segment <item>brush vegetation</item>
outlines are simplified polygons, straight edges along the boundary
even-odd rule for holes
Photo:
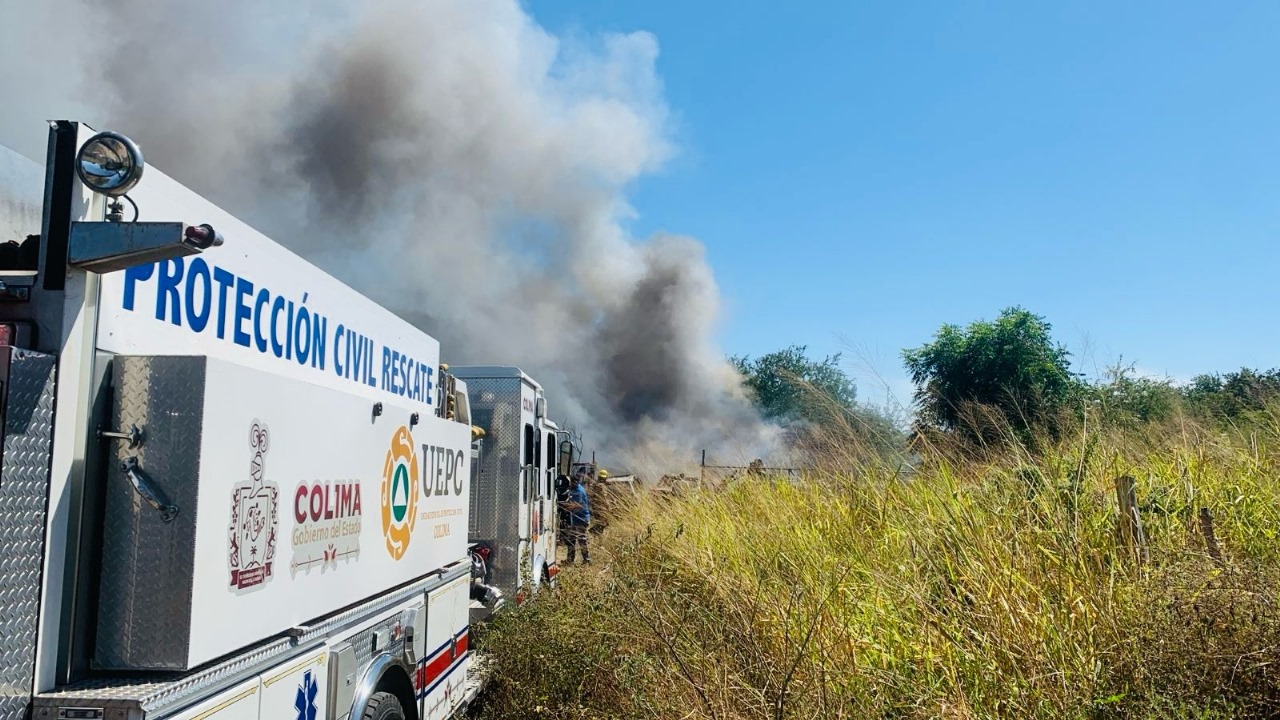
[[[1276,372],[1200,377],[1187,388],[1117,370],[1094,384],[1067,375],[1056,345],[1026,317],[1009,316],[1004,322],[912,352],[920,372],[917,423],[909,444],[867,435],[875,429],[846,412],[829,412],[822,433],[809,433],[810,470],[800,478],[743,477],[681,495],[640,494],[592,548],[596,566],[562,573],[560,585],[486,628],[478,641],[492,661],[492,681],[477,715],[488,718],[1240,718],[1280,716],[1280,412]],[[948,355],[982,355],[981,342],[1003,334],[1041,342],[1051,353],[1027,352],[1046,372],[1011,376],[1033,380],[1022,388],[938,375],[960,367]],[[1118,532],[1117,477],[1133,478],[1146,547],[1135,547]],[[1046,375],[1067,378],[1065,387],[1044,381]],[[958,393],[962,379],[980,392]]]
[[[613,524],[594,552],[598,570],[565,573],[560,587],[495,623],[480,640],[496,664],[482,716],[569,718],[945,718],[1268,717],[1280,713],[1280,484],[1280,415],[1245,431],[1214,431],[1187,423],[1135,433],[1085,432],[1034,455],[1014,451],[977,460],[932,447],[913,474],[861,454],[828,460],[827,467],[800,481],[741,479],[724,487],[672,498],[644,495]],[[1135,477],[1150,560],[1145,564],[1117,538],[1116,476]],[[1210,511],[1217,558],[1208,546],[1200,509]]]

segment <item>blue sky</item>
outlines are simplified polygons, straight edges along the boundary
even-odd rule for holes
[[[632,189],[636,235],[665,231],[693,235],[705,243],[727,302],[722,341],[727,353],[759,354],[793,343],[807,344],[813,354],[844,351],[865,400],[883,400],[871,369],[903,400],[907,387],[898,351],[928,341],[939,325],[992,317],[1014,303],[1047,317],[1086,373],[1123,357],[1145,372],[1185,379],[1199,372],[1280,365],[1275,317],[1280,310],[1280,82],[1280,4],[1273,3],[717,2],[533,0],[525,5],[554,34],[650,31],[661,45],[658,67],[675,120],[680,157]]]

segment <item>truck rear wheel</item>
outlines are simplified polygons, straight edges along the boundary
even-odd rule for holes
[[[406,712],[395,695],[384,692],[378,692],[371,697],[363,714],[362,720],[406,720]]]

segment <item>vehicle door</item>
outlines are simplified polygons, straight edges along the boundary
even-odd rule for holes
[[[537,435],[531,423],[525,423],[523,428],[522,447],[522,464],[519,481],[519,490],[518,527],[521,549],[521,576],[532,570],[533,560],[537,554],[533,542],[534,527],[533,518],[533,511],[536,507],[536,498],[533,494],[536,484],[536,443]],[[532,578],[537,582],[537,577],[535,573]]]

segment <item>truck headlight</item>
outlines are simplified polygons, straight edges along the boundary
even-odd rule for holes
[[[101,132],[88,139],[78,152],[76,167],[80,180],[94,192],[111,197],[123,196],[138,183],[142,176],[145,165],[142,153],[135,143],[123,135],[113,132]]]

